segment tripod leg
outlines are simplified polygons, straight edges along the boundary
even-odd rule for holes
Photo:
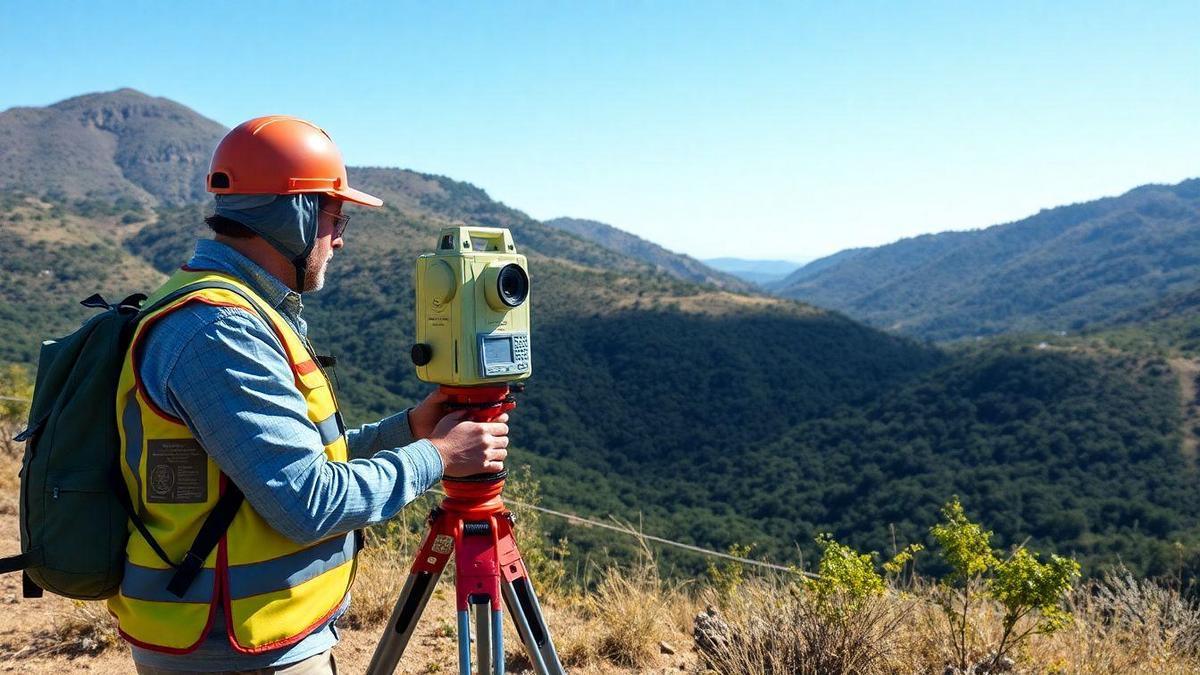
[[[505,659],[503,637],[503,627],[502,614],[499,608],[492,608],[491,616],[492,640],[493,653],[492,657],[495,675],[504,675],[505,671]]]
[[[459,667],[459,671],[460,675],[471,675],[470,636],[470,620],[468,611],[457,611]]]
[[[475,616],[476,656],[479,675],[504,675],[505,666],[502,625],[502,614],[500,610],[492,607],[490,600],[483,599],[471,603]],[[460,659],[462,653],[460,644]]]
[[[423,612],[453,550],[454,542],[454,523],[449,522],[442,511],[436,510],[430,515],[430,529],[414,563],[412,569],[374,653],[367,671],[369,675],[389,675],[393,673],[411,638],[418,620]]]
[[[491,675],[492,665],[492,634],[490,604],[485,601],[471,604],[475,615],[475,629],[477,667],[480,675]]]
[[[512,527],[514,520],[510,513],[505,517],[496,519],[498,528],[497,539],[498,559],[501,570],[501,593],[537,675],[560,675],[564,672],[556,652],[526,568],[517,546]]]
[[[539,603],[527,576],[523,576],[511,581],[507,579],[502,581],[502,589],[506,605],[533,666],[536,675],[564,675],[565,672],[560,662],[554,646]]]
[[[411,574],[406,582],[367,670],[368,675],[389,675],[393,673],[415,629],[417,622],[426,606],[440,575],[428,572],[417,572]]]

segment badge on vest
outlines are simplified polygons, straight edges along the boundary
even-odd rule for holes
[[[151,503],[204,503],[208,499],[207,455],[195,439],[164,439],[147,441],[147,501]]]

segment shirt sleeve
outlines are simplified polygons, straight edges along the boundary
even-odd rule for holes
[[[345,433],[351,458],[369,457],[382,450],[409,445],[415,441],[409,424],[408,415],[411,409],[407,409],[375,423],[367,424],[357,429],[349,430]]]
[[[174,325],[173,345],[161,344],[151,335],[150,349],[162,355],[164,347],[175,347],[155,363],[146,358],[142,367],[153,365],[158,371],[145,373],[144,380],[161,382],[162,407],[182,418],[220,469],[242,490],[249,504],[280,533],[304,544],[388,519],[440,479],[443,467],[437,450],[427,439],[388,447],[394,441],[407,440],[407,416],[394,416],[356,432],[354,446],[370,456],[340,463],[327,460],[318,430],[307,416],[307,404],[294,384],[293,373],[276,335],[258,318],[238,308],[189,306],[170,314],[153,332],[163,332],[175,315],[192,308]]]

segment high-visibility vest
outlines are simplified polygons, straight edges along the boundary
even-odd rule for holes
[[[166,590],[173,573],[136,529],[131,529],[121,591],[107,603],[125,639],[141,647],[171,653],[192,652],[205,638],[219,602],[223,610],[231,645],[240,652],[255,653],[293,645],[329,619],[343,603],[354,575],[357,546],[355,533],[333,536],[311,545],[299,545],[276,531],[246,500],[183,599]],[[319,430],[324,452],[330,461],[347,461],[347,446],[331,385],[304,341],[288,322],[241,281],[215,272],[183,270],[173,276],[146,301],[150,303],[188,285],[213,279],[240,288],[258,305],[257,309],[232,290],[209,288],[187,294],[148,315],[137,327],[124,361],[116,401],[122,449],[122,473],[134,503],[152,536],[175,563],[183,558],[225,486],[226,478],[182,421],[158,408],[149,398],[139,378],[137,364],[143,336],[158,320],[187,303],[239,307],[268,318],[290,361],[295,386],[307,401],[307,416]]]

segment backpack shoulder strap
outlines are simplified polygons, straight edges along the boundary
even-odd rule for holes
[[[217,280],[206,280],[197,282],[183,286],[155,301],[148,306],[140,309],[137,318],[138,323],[149,314],[187,295],[200,290],[213,289],[227,290],[236,294],[243,298],[270,327],[273,323],[271,319],[262,308],[259,302],[243,289],[233,284]]]

